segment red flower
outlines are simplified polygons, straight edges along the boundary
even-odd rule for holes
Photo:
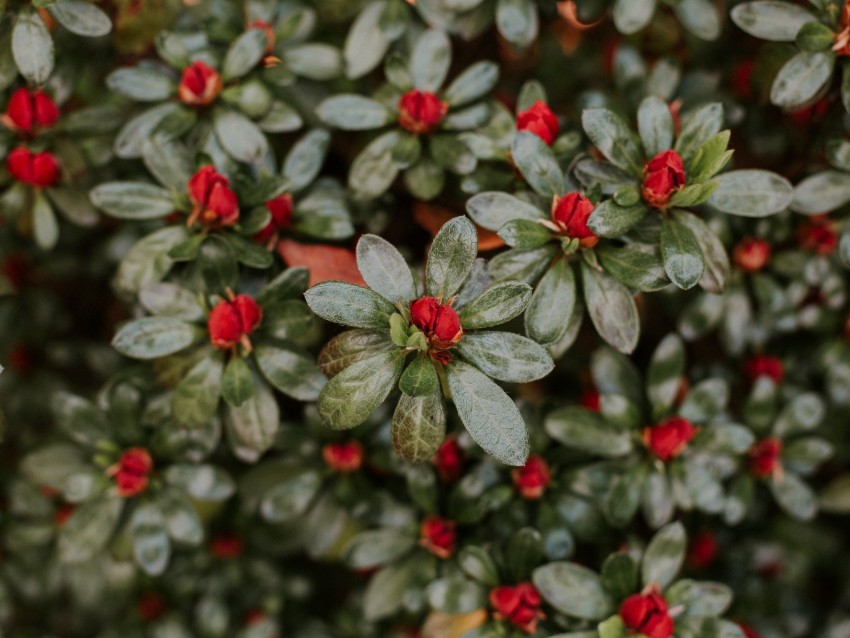
[[[8,255],[2,264],[2,273],[13,287],[18,291],[31,279],[32,273],[32,266],[30,261],[26,254],[20,252],[16,252]]]
[[[766,376],[770,378],[777,384],[781,383],[784,377],[784,367],[782,361],[777,357],[762,355],[755,355],[747,360],[744,365],[744,371],[748,378],[753,382],[761,376]]]
[[[253,239],[259,243],[265,245],[273,245],[277,237],[279,231],[286,229],[292,223],[293,211],[293,200],[292,195],[288,193],[277,197],[269,201],[265,204],[270,213],[271,218],[267,225],[254,235]]]
[[[447,102],[441,101],[434,93],[414,89],[402,95],[398,102],[399,116],[399,123],[401,127],[416,135],[430,133],[437,129],[448,111],[449,106]]]
[[[428,337],[431,347],[443,350],[448,349],[457,344],[461,339],[463,332],[457,312],[448,304],[442,304],[434,297],[427,296],[411,301],[409,309],[412,323],[421,330]]]
[[[782,441],[775,437],[766,437],[755,444],[749,451],[750,469],[753,474],[759,478],[769,478],[781,470],[781,455],[783,447]]]
[[[7,157],[7,167],[11,175],[16,181],[36,187],[46,188],[54,185],[60,179],[59,166],[57,160],[50,152],[33,153],[25,147],[18,147],[9,153]]]
[[[446,483],[454,482],[462,473],[465,457],[463,450],[457,442],[457,437],[453,436],[447,436],[431,460],[431,462],[436,468],[438,474],[441,480]]]
[[[438,558],[445,559],[451,556],[454,552],[456,540],[456,526],[455,522],[450,520],[441,518],[435,515],[430,515],[423,520],[420,526],[420,534],[419,545],[423,547]]]
[[[212,345],[217,349],[228,350],[233,348],[240,342],[246,350],[251,351],[250,341],[246,338],[261,324],[263,314],[261,308],[253,298],[244,294],[238,294],[231,300],[221,300],[211,311],[208,320],[208,328]]]
[[[107,473],[114,478],[118,493],[122,497],[131,497],[146,491],[149,481],[149,475],[153,468],[153,461],[147,449],[137,447],[128,449],[123,452],[117,463],[108,469]]]
[[[598,412],[600,411],[601,399],[600,393],[594,390],[589,390],[584,392],[583,392],[579,400],[579,404],[586,409],[591,411]]]
[[[2,117],[3,124],[12,131],[22,135],[28,136],[42,129],[48,128],[56,122],[60,114],[59,110],[52,98],[40,89],[19,88],[12,94],[5,113]]]
[[[206,106],[212,103],[220,93],[223,85],[221,77],[218,72],[203,61],[195,61],[183,70],[178,90],[178,99],[185,104],[192,106]]]
[[[511,476],[515,486],[522,497],[529,500],[536,500],[541,498],[551,480],[551,476],[548,464],[543,457],[536,455],[530,455],[523,466],[512,470]]]
[[[822,117],[829,110],[829,100],[824,97],[812,106],[805,107],[801,109],[786,113],[787,116],[796,127],[805,127],[811,124],[813,119]]]
[[[649,638],[670,638],[673,634],[674,627],[672,619],[669,614],[667,603],[656,587],[647,594],[634,594],[625,599],[620,607],[619,614],[624,623],[629,631],[642,634]]]
[[[754,97],[752,79],[755,62],[754,58],[747,58],[736,65],[733,69],[730,83],[732,90],[740,99],[747,100],[752,100]]]
[[[715,535],[709,531],[702,531],[694,537],[690,544],[687,559],[688,564],[694,569],[702,570],[708,567],[715,559],[718,553],[718,544]]]
[[[490,605],[494,610],[493,616],[498,620],[509,622],[522,632],[530,634],[535,633],[538,620],[544,616],[540,609],[541,597],[531,582],[523,582],[513,586],[501,586],[491,589],[489,596]]]
[[[800,227],[797,234],[802,248],[824,256],[831,254],[836,248],[838,244],[838,237],[830,220],[825,217],[815,217]]]
[[[587,226],[587,222],[594,210],[594,206],[588,198],[577,192],[572,192],[561,197],[556,196],[553,200],[551,210],[551,220],[559,228],[560,232],[573,239],[579,239],[582,247],[594,247],[598,242],[598,238]]]
[[[656,457],[665,462],[669,461],[678,456],[687,446],[690,441],[697,433],[697,429],[686,419],[679,417],[671,417],[659,424],[643,428],[643,439],[646,446]]]
[[[648,162],[644,169],[643,188],[643,197],[647,204],[655,208],[665,208],[672,194],[685,186],[686,178],[683,161],[677,152],[673,150],[668,150],[657,154],[653,159]]]
[[[74,512],[76,508],[74,504],[68,503],[62,503],[56,510],[54,514],[54,523],[56,527],[62,527]]]
[[[273,53],[276,41],[276,34],[274,28],[268,22],[261,19],[257,19],[246,25],[249,29],[253,28],[263,31],[266,37],[266,42],[265,55],[267,56]]]
[[[322,450],[323,459],[328,467],[340,473],[351,473],[356,471],[361,467],[364,457],[364,453],[363,446],[357,441],[353,440],[343,442],[329,443],[324,446]]]
[[[33,354],[31,349],[24,343],[16,343],[11,346],[7,355],[7,363],[9,368],[20,374],[26,375],[33,369]]]
[[[531,132],[543,140],[547,145],[551,146],[558,134],[559,130],[559,124],[557,119],[549,107],[545,102],[538,100],[528,109],[518,114],[517,119],[517,130]]]
[[[760,634],[756,630],[749,626],[743,623],[739,622],[737,623],[746,637],[747,638],[760,638]]]
[[[771,245],[767,241],[753,237],[745,237],[733,248],[733,260],[736,266],[741,270],[745,272],[756,272],[765,267],[769,260],[771,253]]]
[[[193,210],[186,223],[190,226],[199,218],[203,225],[209,228],[218,228],[235,225],[239,219],[239,205],[236,195],[230,188],[228,179],[216,171],[212,165],[205,165],[196,172],[188,183],[189,196],[193,204]]]
[[[230,533],[216,535],[210,542],[210,550],[214,557],[221,559],[228,560],[238,558],[242,553],[244,549],[244,542],[241,536]]]
[[[142,619],[148,622],[152,622],[161,617],[165,613],[166,605],[164,598],[160,595],[154,592],[147,592],[140,597],[137,603],[137,612]]]

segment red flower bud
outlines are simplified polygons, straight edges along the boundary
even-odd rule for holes
[[[11,130],[22,135],[28,136],[42,129],[48,128],[56,122],[60,115],[59,110],[54,101],[40,89],[31,90],[26,88],[19,88],[12,94],[5,113],[2,117],[3,124]]]
[[[324,446],[322,451],[323,459],[328,467],[340,473],[351,473],[357,471],[362,465],[364,458],[364,452],[363,447],[358,441],[352,440],[352,441],[329,443]]]
[[[594,390],[590,390],[583,392],[579,400],[579,404],[586,409],[591,411],[598,412],[600,411],[601,401],[601,397],[600,393]]]
[[[148,622],[153,622],[162,616],[166,609],[166,604],[164,598],[160,595],[154,592],[147,592],[140,597],[137,604],[137,612],[142,619]]]
[[[221,559],[228,560],[238,558],[242,553],[244,549],[244,542],[242,538],[235,534],[225,533],[213,537],[210,543],[210,550],[214,557]]]
[[[261,323],[263,314],[261,308],[253,298],[243,293],[234,297],[232,301],[222,300],[211,311],[208,320],[208,328],[212,345],[218,349],[226,350],[234,348],[239,341],[244,343],[247,338]],[[247,345],[245,349],[251,349]]]
[[[781,383],[784,377],[784,367],[782,361],[777,357],[762,355],[757,355],[748,359],[744,365],[744,371],[748,378],[753,382],[761,376],[766,376],[770,378],[777,384]]]
[[[538,100],[528,109],[518,114],[517,119],[517,131],[528,131],[536,135],[544,141],[547,145],[551,146],[558,134],[559,130],[559,124],[557,119],[549,107],[545,102]]]
[[[662,208],[666,207],[672,194],[685,186],[686,178],[683,161],[677,152],[673,150],[668,150],[657,154],[654,158],[647,163],[644,169],[643,188],[643,197],[647,204],[655,208]]]
[[[276,41],[276,34],[274,28],[267,22],[261,19],[256,19],[247,25],[247,28],[251,29],[252,28],[262,30],[266,37],[266,42],[265,55],[273,54]]]
[[[423,520],[420,526],[420,534],[419,545],[426,549],[435,556],[442,559],[449,558],[454,552],[456,540],[456,526],[455,522],[450,520],[441,518],[435,515],[430,515]]]
[[[551,210],[551,217],[552,221],[562,233],[571,238],[580,240],[581,246],[587,248],[595,246],[598,242],[598,238],[587,226],[588,220],[594,210],[594,206],[588,198],[577,192],[572,192],[561,197],[556,196],[553,200]]]
[[[493,616],[498,620],[511,623],[516,628],[525,633],[531,634],[535,633],[538,620],[544,616],[540,609],[541,598],[535,587],[529,582],[523,582],[513,586],[501,586],[491,589],[489,596],[490,605],[494,611]]]
[[[277,237],[278,231],[286,229],[291,224],[293,215],[293,199],[291,194],[285,194],[266,202],[266,206],[270,213],[271,218],[267,225],[254,235],[253,239],[260,244],[267,245]]]
[[[76,508],[74,504],[68,503],[62,503],[56,510],[54,514],[54,523],[57,528],[63,526],[74,512]]]
[[[749,451],[750,469],[753,474],[759,478],[768,478],[772,476],[781,469],[781,455],[783,447],[782,441],[775,437],[766,437],[755,444]]]
[[[29,374],[32,370],[34,357],[31,349],[25,343],[16,343],[11,346],[7,355],[7,363],[10,369],[14,370],[16,373],[24,375]]]
[[[745,272],[756,272],[765,267],[769,260],[771,253],[771,245],[767,241],[753,237],[746,237],[739,242],[733,249],[733,260],[736,266],[741,270]]]
[[[674,629],[673,621],[668,612],[668,606],[666,601],[656,588],[648,594],[634,594],[625,599],[620,607],[619,614],[629,632],[644,634],[647,638],[671,638]]]
[[[402,128],[416,135],[430,133],[436,130],[447,113],[449,106],[447,102],[441,101],[434,93],[414,89],[402,95],[398,102],[399,116],[399,123]]]
[[[18,291],[31,279],[32,273],[32,266],[30,261],[26,254],[20,252],[16,252],[8,255],[2,264],[2,273],[13,287]]]
[[[686,419],[679,417],[672,417],[659,424],[643,428],[643,439],[646,446],[656,457],[665,462],[669,461],[678,456],[687,446],[690,441],[697,433],[697,429]]]
[[[201,223],[208,228],[218,228],[235,225],[239,219],[239,204],[236,196],[229,186],[229,180],[224,176],[218,173],[212,165],[205,165],[195,173],[188,183],[189,195],[194,207],[187,224],[192,225],[196,219],[200,219]]]
[[[221,77],[217,71],[204,62],[199,60],[192,63],[183,70],[178,90],[178,99],[185,104],[192,106],[206,106],[212,103],[220,93],[223,85]]]
[[[756,630],[749,626],[744,624],[745,623],[738,622],[738,624],[744,634],[746,638],[761,638],[759,633]]]
[[[411,322],[423,332],[429,340],[431,347],[443,350],[448,349],[457,344],[461,339],[463,332],[457,312],[448,304],[441,304],[435,297],[422,297],[410,302],[410,310]]]
[[[46,188],[54,185],[60,179],[59,166],[57,160],[50,152],[33,153],[25,147],[18,147],[9,153],[7,157],[7,167],[11,175],[16,181],[36,187]]]
[[[441,480],[446,483],[454,482],[462,474],[465,457],[463,449],[459,445],[455,436],[447,436],[431,460],[431,462],[436,468],[438,474]]]
[[[117,463],[108,469],[107,473],[114,478],[117,488],[118,494],[123,497],[131,497],[144,492],[147,488],[150,474],[153,468],[153,462],[149,453],[145,448],[129,448],[123,452]]]
[[[752,79],[755,62],[755,58],[747,58],[736,65],[733,69],[730,83],[733,93],[742,100],[750,100],[754,99],[754,95]]]
[[[824,256],[831,254],[838,247],[838,237],[830,220],[824,216],[820,218],[813,218],[800,227],[797,234],[802,248]]]
[[[513,482],[518,491],[523,498],[530,500],[536,500],[541,498],[551,480],[551,476],[548,464],[543,457],[536,455],[530,455],[523,466],[513,470],[511,474]]]
[[[699,570],[706,568],[713,563],[718,553],[718,544],[715,535],[709,531],[703,531],[695,536],[691,542],[688,551],[687,562],[691,568]]]

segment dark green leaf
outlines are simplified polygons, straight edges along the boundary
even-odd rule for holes
[[[552,370],[554,365],[547,351],[535,341],[513,333],[489,331],[485,332],[465,334],[455,349],[459,355],[490,377],[502,381],[520,383],[527,383],[544,377]]]
[[[403,393],[396,407],[392,418],[391,433],[393,448],[400,457],[410,462],[423,463],[432,458],[445,438],[446,422],[445,407],[440,392],[436,391],[431,395],[414,397]]]
[[[533,574],[533,582],[543,598],[558,611],[572,617],[590,620],[601,620],[614,612],[614,602],[605,590],[598,574],[587,568],[577,564],[564,562],[557,562],[538,567]]]
[[[397,311],[393,304],[370,289],[352,284],[334,281],[326,281],[312,287],[304,293],[305,300],[313,312],[326,320],[345,325],[363,328],[388,328],[390,315]]]
[[[459,314],[461,323],[465,330],[474,330],[491,327],[505,323],[522,313],[528,304],[531,294],[531,289],[527,284],[516,282],[499,282],[489,286],[465,306]]]
[[[126,356],[139,359],[154,359],[175,353],[188,347],[194,343],[200,335],[196,327],[179,319],[167,317],[146,317],[126,323],[116,334],[112,342],[113,347]]]
[[[477,233],[472,223],[466,217],[456,217],[444,224],[434,239],[429,252],[426,264],[426,293],[447,300],[457,292],[467,277],[477,254],[478,244]]]
[[[569,327],[568,322],[572,315],[577,296],[575,279],[571,265],[567,259],[559,259],[548,270],[535,289],[525,314],[525,328],[529,337],[544,345],[556,342],[563,336]]]

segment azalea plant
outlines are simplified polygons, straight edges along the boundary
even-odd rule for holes
[[[209,0],[41,0],[3,3],[0,43],[0,637],[164,638],[846,638],[850,633],[847,516],[850,512],[850,225],[850,66],[850,4],[840,0],[554,0]]]

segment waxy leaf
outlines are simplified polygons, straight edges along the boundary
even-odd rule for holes
[[[459,355],[490,377],[504,382],[527,383],[544,377],[553,369],[554,365],[551,358],[545,349],[535,341],[513,333],[489,331],[485,332],[465,334],[455,349]]]
[[[430,295],[440,298],[445,302],[457,292],[469,274],[477,254],[477,233],[472,223],[466,217],[457,217],[446,223],[433,240],[426,264],[426,292]]]
[[[391,429],[392,447],[400,457],[411,462],[425,462],[432,458],[445,438],[446,422],[445,406],[440,392],[436,391],[428,396],[410,396],[402,393],[393,415]]]
[[[614,602],[604,588],[598,573],[575,563],[557,562],[545,565],[534,570],[532,581],[542,597],[558,611],[572,617],[590,620],[601,620],[614,612]]]

